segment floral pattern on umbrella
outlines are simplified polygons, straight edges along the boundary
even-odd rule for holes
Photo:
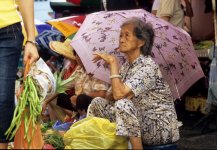
[[[100,52],[112,54],[116,55],[119,61],[120,65],[124,63],[126,59],[123,54],[118,51],[119,41],[120,28],[121,24],[129,18],[134,17],[138,17],[142,19],[147,23],[151,23],[154,29],[155,35],[154,45],[152,50],[153,54],[153,58],[159,65],[163,75],[165,79],[169,84],[174,97],[179,98],[186,92],[189,87],[193,85],[196,81],[203,77],[204,75],[192,44],[191,37],[185,31],[180,28],[176,27],[169,23],[156,17],[142,9],[138,9],[136,10],[119,11],[99,12],[93,13],[88,15],[84,21],[81,27],[72,41],[71,45],[75,50],[78,54],[82,61],[85,67],[87,72],[94,74],[95,77],[100,79],[109,83],[110,82],[109,75],[110,73],[107,65],[105,65],[103,61],[101,61],[95,64],[92,61],[92,54],[95,52]]]

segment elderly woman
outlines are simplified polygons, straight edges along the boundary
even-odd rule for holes
[[[128,136],[133,149],[141,149],[147,145],[155,145],[166,144],[176,142],[179,138],[179,134],[177,116],[175,110],[172,96],[168,84],[163,80],[161,72],[158,65],[152,60],[151,53],[154,37],[154,33],[152,27],[141,20],[137,18],[132,18],[121,25],[121,30],[119,42],[119,50],[126,55],[128,60],[119,71],[118,62],[115,56],[107,54],[95,53],[93,60],[95,62],[102,59],[110,65],[110,68],[112,91],[113,98],[108,98],[106,99],[98,97],[93,100],[89,108],[89,114],[93,116],[106,118],[117,124],[116,134],[122,136]]]

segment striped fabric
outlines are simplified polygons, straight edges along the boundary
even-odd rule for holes
[[[55,30],[44,30],[43,32],[39,34],[36,38],[36,42],[38,43],[39,50],[48,50],[49,53],[55,56],[58,56],[58,54],[51,50],[49,46],[49,43],[52,41],[62,41],[64,40],[64,36],[59,31]]]

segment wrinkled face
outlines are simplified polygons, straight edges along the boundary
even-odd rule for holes
[[[119,50],[124,53],[132,52],[133,51],[140,50],[141,44],[140,45],[141,41],[142,40],[140,40],[135,36],[134,31],[134,27],[132,24],[128,24],[124,26],[121,29],[119,41]]]

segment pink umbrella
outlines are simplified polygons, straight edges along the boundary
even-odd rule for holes
[[[142,9],[137,10],[118,11],[102,12],[98,12],[87,15],[81,27],[73,39],[71,44],[81,59],[87,71],[88,72],[94,74],[95,77],[100,79],[109,83],[110,82],[109,75],[110,73],[108,67],[102,61],[96,64],[92,62],[92,57],[93,52],[105,52],[110,54],[114,54],[119,60],[120,65],[124,63],[126,59],[118,50],[120,29],[120,25],[128,18],[133,17],[138,17],[152,24],[155,32],[155,39],[153,49],[153,58],[159,65],[163,75],[165,79],[169,84],[174,97],[179,98],[197,81],[205,75],[202,70],[197,57],[192,43],[191,38],[185,31],[180,28],[174,26],[169,23],[158,18]]]

